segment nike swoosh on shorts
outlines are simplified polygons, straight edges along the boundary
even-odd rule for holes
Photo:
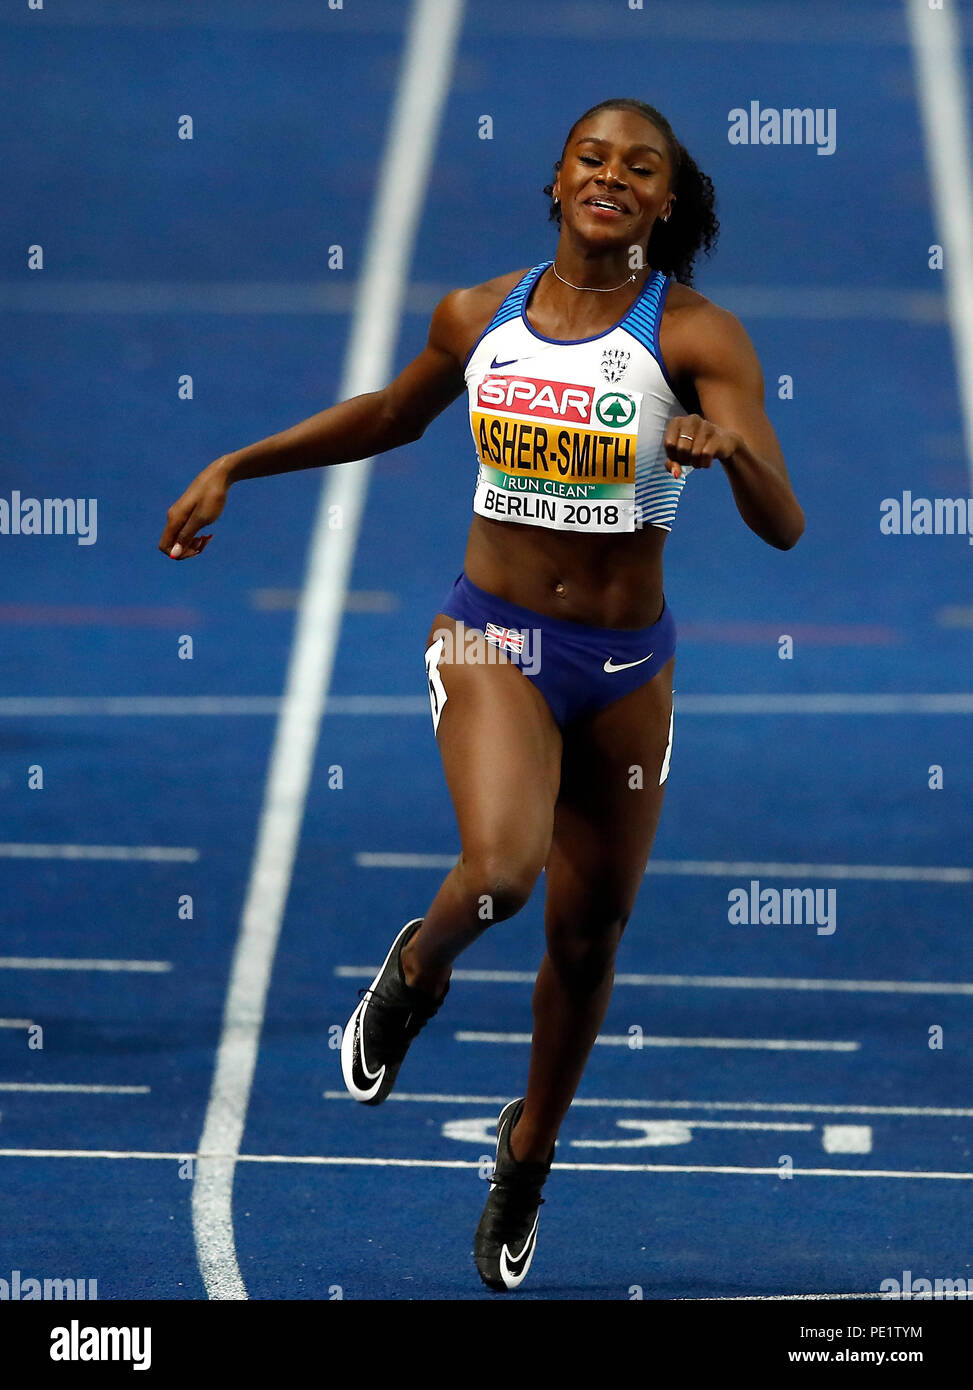
[[[647,656],[633,662],[618,664],[614,664],[611,658],[606,661],[603,668],[605,672],[612,672],[624,670],[642,663],[650,658],[655,653],[649,653]]]

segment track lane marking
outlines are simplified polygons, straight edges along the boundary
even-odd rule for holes
[[[41,844],[0,842],[0,859],[55,859],[97,861],[184,863],[199,861],[200,853],[198,849],[186,847],[135,846],[118,846],[75,844]]]
[[[712,860],[650,860],[645,871],[646,876],[736,877],[790,877],[892,882],[921,882],[951,884],[973,883],[973,868],[965,866],[929,866],[863,865]],[[353,856],[356,867],[374,869],[451,869],[457,861],[457,854],[374,851],[359,851]]]
[[[205,1117],[192,1196],[193,1232],[200,1271],[210,1299],[247,1299],[236,1251],[232,1207],[233,1178],[249,1105],[270,978],[287,901],[326,696],[330,681],[372,463],[368,459],[325,470],[312,534],[282,706],[275,733],[252,866],[232,965],[211,1091]],[[443,106],[448,93],[463,7],[462,0],[417,0],[411,10],[400,78],[390,114],[338,400],[383,388],[391,373],[408,274]],[[343,523],[337,530],[330,523],[336,507]]]
[[[779,977],[758,977],[659,975],[620,972],[614,976],[614,984],[627,986],[826,991],[876,993],[897,993],[923,995],[973,995],[973,983],[810,979]],[[483,970],[454,968],[451,979],[476,983],[508,983],[534,986],[537,972],[524,971]],[[378,967],[336,966],[333,973],[339,978],[374,978]]]
[[[905,0],[909,32],[913,51],[920,113],[939,239],[943,249],[943,273],[949,322],[952,336],[970,482],[973,489],[973,172],[973,161],[968,124],[970,103],[966,82],[961,22],[952,3],[934,11],[927,0]]]
[[[575,1097],[570,1107],[684,1110],[735,1111],[759,1113],[796,1113],[878,1115],[905,1117],[973,1118],[973,1108],[902,1106],[851,1104],[826,1104],[802,1102],[722,1101],[676,1099],[665,1100],[634,1098],[595,1098]],[[505,1105],[512,1098],[508,1095],[485,1095],[430,1093],[412,1093],[393,1091],[387,1101],[429,1104]],[[322,1093],[324,1099],[354,1103],[354,1099],[344,1090],[327,1090]]]
[[[638,1046],[633,1046],[633,1037],[627,1034],[613,1035],[596,1036],[595,1045],[626,1047],[634,1051],[644,1048],[702,1048],[706,1049],[835,1052],[846,1053],[859,1051],[862,1045],[856,1041],[833,1041],[774,1039],[750,1039],[707,1037],[676,1037],[643,1035],[638,1038]],[[531,1045],[532,1033],[460,1030],[453,1035],[457,1042],[477,1043]]]
[[[360,1156],[260,1154],[237,1153],[210,1154],[208,1157],[243,1163],[326,1166],[449,1169],[476,1170],[481,1166],[479,1160]],[[589,1162],[554,1162],[553,1170],[581,1172],[632,1173],[663,1173],[771,1176],[779,1180],[779,1167],[752,1167],[736,1165],[601,1163]],[[91,1159],[182,1162],[195,1157],[201,1164],[204,1156],[187,1151],[152,1151],[1,1148],[0,1158],[72,1159]],[[972,1181],[973,1172],[869,1169],[794,1168],[790,1171],[799,1176]]]
[[[167,973],[173,970],[172,962],[153,960],[132,960],[105,958],[11,957],[0,957],[0,969],[17,970],[90,971],[145,973]]]
[[[701,694],[685,693],[680,696],[679,714],[692,716],[807,715],[973,715],[973,693],[941,693]],[[225,695],[89,696],[0,696],[0,717],[171,717],[278,716],[284,702],[280,695]],[[326,697],[324,715],[373,716],[427,716],[429,706],[427,697],[376,693]]]

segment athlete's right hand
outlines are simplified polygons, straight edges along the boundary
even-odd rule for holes
[[[199,531],[216,520],[223,510],[230,484],[225,456],[214,461],[198,475],[179,499],[167,512],[167,523],[159,543],[159,550],[174,559],[192,558],[201,553],[211,539],[211,535],[197,536]]]

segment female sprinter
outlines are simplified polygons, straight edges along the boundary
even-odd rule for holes
[[[740,321],[690,288],[695,256],[716,241],[713,188],[658,111],[636,100],[612,99],[586,112],[570,130],[549,193],[560,230],[555,258],[448,295],[434,311],[426,349],[384,390],[352,399],[209,465],[171,509],[159,548],[176,559],[199,555],[211,537],[197,534],[221,513],[230,484],[245,479],[369,457],[419,439],[432,420],[466,390],[479,465],[464,568],[433,621],[425,654],[434,728],[459,828],[462,852],[423,916],[404,925],[344,1030],[341,1067],[350,1094],[372,1106],[388,1097],[409,1044],[446,998],[453,961],[489,926],[517,914],[546,868],[545,950],[533,994],[534,1027],[525,1097],[508,1103],[499,1116],[496,1165],[474,1245],[478,1273],[492,1290],[516,1289],[534,1257],[541,1194],[561,1127],[610,1001],[616,950],[640,888],[658,822],[670,763],[675,626],[663,592],[662,552],[688,472],[721,462],[743,521],[767,544],[788,550],[805,526],[775,434],[764,410],[762,372]]]

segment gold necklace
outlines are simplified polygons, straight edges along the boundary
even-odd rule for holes
[[[621,284],[617,286],[606,288],[577,286],[566,280],[559,273],[556,267],[556,263],[552,262],[552,268],[556,278],[569,287],[576,290],[581,291],[599,292],[603,293],[614,292],[622,288],[636,279],[637,271],[632,274]]]

